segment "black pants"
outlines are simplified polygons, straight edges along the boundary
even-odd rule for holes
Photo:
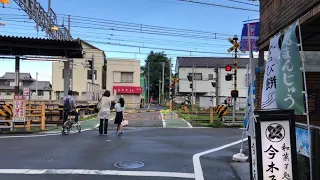
[[[71,112],[67,113],[69,112],[64,112],[64,116],[63,120],[64,124],[67,120],[69,115],[74,115],[75,117],[75,121],[77,124],[79,115],[76,111],[73,111]]]
[[[108,119],[100,119],[99,132],[100,134],[104,134],[102,133],[107,134],[108,128]],[[104,123],[104,127],[103,125]]]

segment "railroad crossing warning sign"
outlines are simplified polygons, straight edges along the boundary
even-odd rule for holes
[[[237,43],[232,39],[229,37],[228,40],[233,46],[227,50],[228,52],[229,53],[236,49],[240,49],[240,42],[237,42]],[[247,51],[243,50],[241,51],[244,53]]]

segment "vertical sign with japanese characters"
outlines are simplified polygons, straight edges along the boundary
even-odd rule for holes
[[[254,112],[257,116],[256,132],[257,138],[257,158],[259,173],[259,180],[295,180],[296,176],[296,156],[297,156],[295,136],[295,129],[294,110],[258,110]]]
[[[13,117],[13,122],[25,122],[26,103],[26,100],[24,95],[16,95],[14,96],[13,105],[14,114]]]
[[[302,94],[303,88],[303,75],[301,69],[301,63],[299,49],[298,45],[298,41],[296,37],[296,24],[292,24],[286,32],[282,43],[280,57],[280,61],[277,74],[276,89],[276,104],[279,109],[294,109],[295,115],[301,115],[305,112],[304,94]]]
[[[278,180],[279,179],[291,180],[293,179],[292,170],[291,150],[290,133],[290,126],[289,121],[265,121],[261,123],[261,143],[262,153],[263,175],[263,179]],[[297,147],[292,147],[295,148]]]
[[[266,68],[265,68],[263,84],[261,108],[264,109],[270,109],[277,108],[276,101],[276,89],[277,73],[280,59],[280,55],[279,40],[281,36],[281,33],[279,33],[270,40],[270,44],[268,52],[268,59],[266,63]]]

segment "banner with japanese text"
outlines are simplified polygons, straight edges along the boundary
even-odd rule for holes
[[[252,23],[244,24],[242,31],[240,46],[240,50],[243,51],[243,50],[248,51],[249,51],[249,36],[250,34],[250,38],[252,49],[252,51],[256,52],[258,51],[257,40],[259,39],[260,35],[260,22],[254,22],[256,23]],[[248,27],[249,24],[249,29]]]
[[[295,31],[297,26],[295,23],[289,27],[289,28],[286,32],[282,43],[280,57],[280,61],[277,74],[276,89],[276,103],[279,109],[285,109],[283,110],[294,109],[295,115],[301,115],[305,112],[303,94],[302,95],[303,87],[303,75],[301,69],[300,71],[301,63],[299,49]]]
[[[279,40],[281,36],[281,33],[279,33],[271,39],[270,42],[268,53],[268,57],[264,74],[263,86],[262,90],[261,109],[270,109],[277,108],[276,101],[276,78],[279,66],[280,58],[280,53]]]

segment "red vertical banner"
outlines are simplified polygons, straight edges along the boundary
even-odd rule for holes
[[[26,108],[26,99],[24,95],[16,95],[14,96],[13,105],[13,122],[25,122]]]

